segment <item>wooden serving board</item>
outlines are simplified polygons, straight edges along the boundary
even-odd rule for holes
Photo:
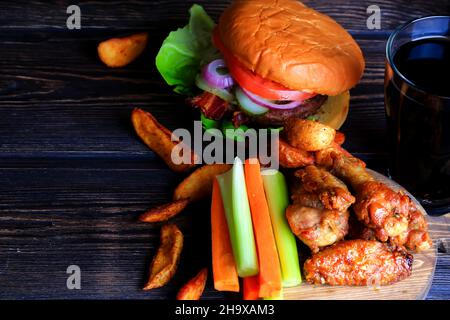
[[[342,286],[312,285],[305,282],[296,287],[284,289],[284,299],[301,300],[317,300],[328,299],[355,300],[401,300],[424,299],[428,292],[433,278],[437,257],[437,244],[442,238],[449,237],[450,231],[450,214],[445,215],[447,216],[435,217],[428,216],[429,228],[430,234],[433,240],[433,248],[419,253],[413,253],[414,259],[412,275],[408,278],[392,285],[384,286]],[[424,215],[427,215],[424,209],[415,198],[399,185],[386,177],[374,171],[369,170],[376,179],[389,185],[395,190],[403,190],[412,198]]]

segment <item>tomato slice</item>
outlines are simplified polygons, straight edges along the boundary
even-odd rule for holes
[[[317,95],[314,93],[309,93],[300,91],[292,90],[278,83],[261,77],[247,68],[223,45],[217,27],[213,33],[213,41],[216,47],[220,50],[223,55],[230,73],[236,82],[245,89],[263,98],[271,100],[305,100]]]

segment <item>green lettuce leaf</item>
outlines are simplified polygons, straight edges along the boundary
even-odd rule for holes
[[[200,5],[194,4],[190,10],[190,15],[189,24],[184,27],[170,33],[163,43],[156,57],[156,65],[158,70],[166,82],[171,86],[175,86],[174,91],[181,94],[192,95],[195,87],[195,77],[200,71],[202,65],[218,57],[218,52],[213,45],[211,39],[212,34],[215,24]]]

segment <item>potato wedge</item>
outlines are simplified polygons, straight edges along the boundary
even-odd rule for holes
[[[191,202],[192,201],[196,201],[208,196],[212,193],[212,186],[213,180],[216,176],[221,174],[231,169],[231,165],[227,164],[207,164],[197,169],[193,172],[180,183],[177,187],[174,192],[173,199],[176,200],[187,199]]]
[[[152,223],[155,222],[160,222],[165,221],[175,216],[183,210],[185,209],[189,202],[189,200],[185,199],[180,199],[182,200],[172,201],[172,202],[155,207],[140,215],[139,217],[139,221]]]
[[[173,171],[178,172],[183,172],[195,167],[196,154],[191,150],[190,163],[183,163],[177,164],[172,161],[172,149],[180,142],[172,141],[171,138],[171,131],[163,126],[148,112],[146,112],[141,109],[135,108],[132,113],[131,119],[135,130],[137,134],[151,150],[158,154]]]
[[[188,281],[179,291],[176,298],[178,300],[199,300],[204,290],[206,284],[208,269],[204,268],[193,278]]]
[[[161,236],[160,234],[161,243],[156,254],[151,263],[149,280],[143,289],[148,290],[161,287],[168,283],[174,275],[176,271],[180,258],[181,253],[183,246],[183,235],[176,225],[172,224],[166,224],[161,229]]]
[[[121,38],[114,38],[104,41],[99,44],[97,49],[100,60],[108,66],[114,68],[118,67],[122,67],[130,63],[138,57],[144,50],[147,44],[148,40],[148,32],[144,32]]]
[[[292,146],[307,151],[317,151],[329,147],[335,138],[335,129],[315,121],[308,120],[304,119],[292,118],[287,121],[285,128],[285,132],[288,143]]]
[[[288,168],[296,168],[303,167],[308,165],[312,165],[314,162],[314,156],[308,152],[291,146],[286,142],[279,138],[279,163],[281,167]]]

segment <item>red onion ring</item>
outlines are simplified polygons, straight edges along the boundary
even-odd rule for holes
[[[220,74],[216,69],[222,68],[226,68],[225,60],[221,59],[216,59],[208,64],[203,68],[202,73],[203,78],[208,85],[212,87],[220,89],[224,89],[230,87],[234,84],[234,80],[229,73],[224,74]]]
[[[257,104],[267,108],[281,110],[286,110],[295,108],[302,104],[304,100],[296,100],[288,103],[280,104],[274,102],[270,100],[265,99],[254,94],[243,88],[241,88],[242,90],[248,97],[250,99]]]

